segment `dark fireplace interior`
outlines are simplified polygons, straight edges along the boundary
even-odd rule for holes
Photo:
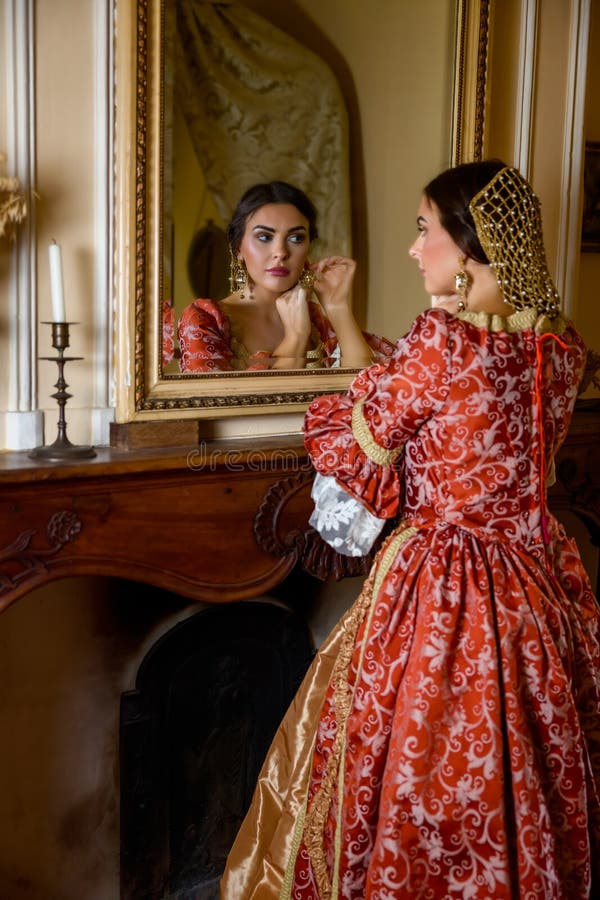
[[[121,900],[211,900],[218,897],[218,884],[231,845],[249,805],[259,771],[275,731],[312,658],[313,649],[306,622],[292,610],[276,602],[250,601],[207,608],[175,626],[150,649],[140,666],[134,691],[123,693],[121,705]]]

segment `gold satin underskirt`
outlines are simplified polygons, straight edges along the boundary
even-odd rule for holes
[[[279,897],[292,846],[296,823],[304,808],[316,734],[325,694],[347,627],[351,626],[351,608],[342,618],[321,647],[276,734],[260,774],[251,807],[240,829],[230,853],[221,883],[220,900],[265,900]]]

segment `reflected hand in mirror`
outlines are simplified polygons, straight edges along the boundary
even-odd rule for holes
[[[315,291],[335,332],[339,348],[340,364],[344,366],[361,368],[369,364],[373,359],[373,351],[369,345],[367,338],[360,330],[353,315],[350,304],[351,289],[356,265],[355,261],[339,256],[333,256],[320,261],[313,268],[315,275]]]
[[[345,366],[360,367],[368,364],[376,354],[391,352],[387,342],[363,335],[353,315],[350,300],[355,262],[344,257],[329,257],[312,265],[307,261],[311,243],[317,236],[316,209],[305,193],[283,181],[256,185],[246,191],[238,203],[227,230],[231,256],[230,295],[220,300],[200,297],[184,309],[177,325],[181,372],[189,373]]]
[[[310,341],[312,326],[307,301],[307,289],[297,285],[276,298],[275,305],[284,329],[284,338],[277,348],[273,352],[273,361],[272,368],[303,368],[305,364],[305,355]]]

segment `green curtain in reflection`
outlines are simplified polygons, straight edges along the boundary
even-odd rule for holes
[[[259,181],[286,180],[307,191],[319,211],[320,253],[351,254],[351,243],[347,113],[337,80],[327,65],[320,58],[254,12],[234,2],[209,2],[205,0],[176,0],[172,37],[175,60],[174,95],[182,110],[197,155],[216,206],[224,222],[228,221],[237,200],[246,188]]]

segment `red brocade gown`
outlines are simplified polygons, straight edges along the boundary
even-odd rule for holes
[[[507,318],[435,309],[420,315],[389,361],[362,371],[346,395],[326,395],[313,402],[306,417],[305,440],[326,497],[310,520],[332,544],[347,552],[361,514],[399,523],[383,543],[360,596],[322,646],[270,749],[251,807],[228,860],[221,896],[230,900],[333,898],[383,900],[403,898],[513,898],[571,900],[595,896],[600,858],[600,611],[576,548],[546,507],[546,486],[553,473],[553,459],[567,431],[587,353],[575,329],[559,317],[551,322],[526,309]]]

